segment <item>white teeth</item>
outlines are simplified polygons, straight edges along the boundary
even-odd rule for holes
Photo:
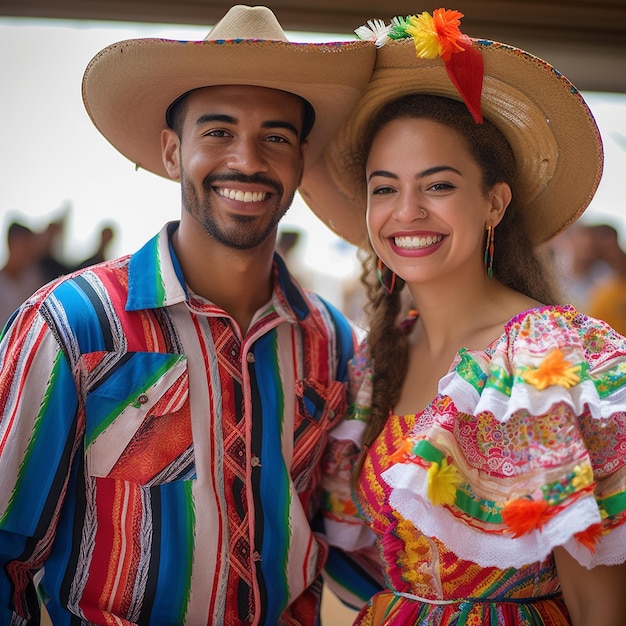
[[[400,248],[409,249],[417,249],[426,248],[442,241],[443,237],[442,235],[437,235],[433,236],[429,235],[429,236],[420,237],[414,236],[403,236],[394,238],[395,245]]]
[[[225,188],[217,188],[217,192],[224,197],[243,202],[259,202],[264,200],[267,196],[267,192],[256,192],[236,190]]]

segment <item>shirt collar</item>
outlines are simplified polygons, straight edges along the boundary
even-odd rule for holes
[[[129,268],[129,284],[126,310],[130,311],[165,307],[188,301],[188,295],[183,274],[171,243],[172,235],[178,227],[179,221],[166,223],[162,230],[131,257]],[[307,317],[310,311],[309,303],[301,288],[290,274],[281,256],[275,253],[273,270],[274,274],[274,288],[272,296],[272,304],[279,314],[291,321],[301,320]]]
[[[126,309],[130,311],[137,310],[158,308],[173,305],[187,300],[184,278],[171,244],[171,236],[178,226],[180,222],[170,222],[164,226],[158,234],[145,244],[142,248],[131,256],[129,268],[129,285]]]

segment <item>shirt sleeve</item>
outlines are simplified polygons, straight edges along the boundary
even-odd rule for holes
[[[17,618],[38,621],[39,609],[33,578],[48,556],[61,505],[67,490],[71,463],[79,434],[75,418],[78,404],[76,388],[71,369],[55,337],[35,305],[25,305],[5,331],[0,347],[0,623],[11,623]]]

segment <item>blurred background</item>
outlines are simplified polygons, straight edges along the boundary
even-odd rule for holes
[[[19,222],[37,232],[46,232],[48,255],[70,269],[90,258],[113,257],[134,251],[167,221],[178,218],[180,212],[179,185],[139,169],[114,150],[92,125],[84,109],[80,91],[83,71],[92,57],[106,45],[123,39],[151,36],[179,39],[204,39],[211,26],[231,5],[209,0],[102,2],[91,0],[0,0],[0,75],[3,148],[0,152],[0,268],[7,260],[6,232],[10,223]],[[495,39],[523,47],[552,63],[582,90],[600,126],[605,146],[605,171],[600,187],[583,220],[591,224],[609,224],[616,229],[620,245],[624,245],[626,218],[622,180],[626,172],[626,1],[606,1],[597,6],[577,1],[516,2],[459,1],[455,7],[466,13],[461,28],[471,36]],[[354,318],[359,318],[358,279],[359,265],[354,249],[329,231],[298,198],[280,226],[291,246],[289,253],[295,273],[310,287],[322,293]],[[382,12],[378,2],[344,0],[340,3],[304,0],[296,6],[290,2],[269,2],[293,41],[324,41],[354,39],[353,29],[375,16],[388,21],[392,16],[436,8],[439,4],[389,1]],[[102,228],[113,230],[107,244],[101,244]]]
[[[107,0],[0,0],[0,63],[2,146],[0,153],[0,268],[7,266],[9,255],[7,236],[11,223],[21,251],[32,248],[42,261],[21,284],[25,292],[38,281],[82,264],[133,252],[161,228],[163,223],[180,217],[179,185],[139,169],[114,150],[92,125],[81,102],[81,74],[92,57],[104,47],[119,40],[150,36],[178,39],[204,39],[212,24],[230,8],[230,3],[201,0]],[[597,120],[605,145],[605,171],[597,194],[578,227],[556,239],[550,247],[562,269],[562,284],[572,300],[585,311],[594,288],[617,277],[617,297],[621,296],[622,318],[626,320],[626,213],[623,184],[626,173],[626,1],[617,0],[594,3],[579,0],[506,2],[502,0],[460,1],[453,7],[465,12],[462,28],[470,36],[504,41],[535,53],[559,69],[583,92]],[[335,236],[297,198],[281,225],[280,246],[296,274],[306,286],[323,294],[360,324],[362,315],[358,281],[359,265],[355,249]],[[440,3],[389,1],[376,1],[268,1],[293,41],[325,41],[354,39],[353,30],[373,17],[384,19],[437,8]],[[324,625],[350,624],[352,614],[330,599],[325,602]],[[3,299],[9,293],[0,282]]]

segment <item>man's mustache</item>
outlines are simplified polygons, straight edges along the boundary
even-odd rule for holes
[[[239,173],[217,174],[208,175],[203,181],[203,188],[207,191],[218,183],[238,183],[253,184],[268,186],[275,190],[278,195],[283,195],[283,186],[278,182],[261,174],[247,175]]]

